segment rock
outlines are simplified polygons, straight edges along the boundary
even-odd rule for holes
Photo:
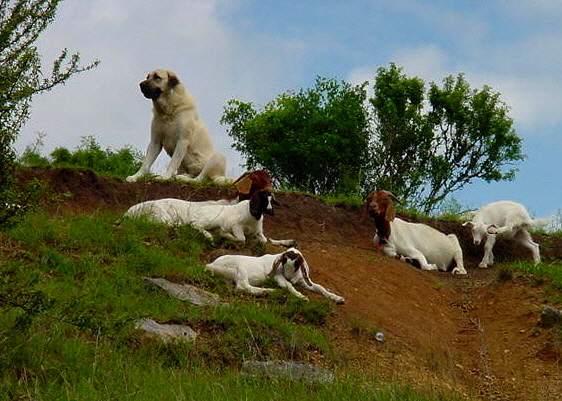
[[[544,306],[540,317],[538,322],[538,326],[542,328],[549,328],[554,326],[558,324],[562,324],[562,311],[561,311],[549,306]]]
[[[319,366],[289,361],[262,361],[250,360],[244,362],[242,368],[243,372],[250,375],[259,375],[271,378],[281,378],[298,381],[310,382],[331,383],[334,379],[334,373]]]
[[[199,306],[217,306],[220,302],[220,297],[216,294],[208,292],[191,285],[185,284],[176,284],[162,278],[158,278],[142,277],[146,280],[155,284],[163,289],[172,296],[183,301],[188,301]]]
[[[189,342],[195,341],[197,334],[192,328],[186,325],[168,324],[160,324],[151,319],[140,319],[135,324],[135,328],[143,330],[150,336],[160,338],[162,341],[167,342],[175,340]]]

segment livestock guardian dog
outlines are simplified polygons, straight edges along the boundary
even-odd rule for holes
[[[149,173],[151,167],[163,147],[171,159],[164,173],[155,177],[158,181],[175,178],[186,181],[194,181],[198,182],[207,179],[220,183],[230,182],[225,177],[226,161],[225,156],[215,151],[208,131],[204,123],[200,118],[194,100],[173,72],[165,70],[156,70],[148,74],[147,78],[140,83],[140,90],[145,97],[152,100],[153,108],[153,116],[151,126],[151,138],[147,149],[146,156],[138,172],[130,176],[126,180],[132,182],[136,181],[142,176]]]

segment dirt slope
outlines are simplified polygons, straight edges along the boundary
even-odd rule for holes
[[[468,276],[453,276],[449,273],[425,272],[383,255],[372,243],[373,224],[360,211],[326,205],[309,196],[298,194],[277,194],[282,205],[273,218],[267,217],[264,226],[267,235],[273,238],[296,238],[311,267],[313,278],[347,299],[345,305],[338,306],[333,322],[326,330],[337,346],[343,360],[341,368],[352,366],[373,374],[375,378],[389,378],[439,393],[446,393],[451,390],[475,399],[490,400],[562,400],[562,366],[560,345],[555,343],[549,332],[537,328],[536,323],[546,299],[540,288],[534,287],[522,276],[500,282],[497,278],[498,268],[478,269],[477,265],[483,251],[472,246],[467,231],[457,224],[442,222],[432,223],[445,232],[458,234],[463,247]],[[218,199],[229,193],[228,189],[193,187],[186,184],[149,182],[145,183],[129,183],[114,179],[101,178],[88,171],[63,169],[41,170],[24,170],[17,174],[22,181],[35,177],[48,181],[56,193],[69,194],[54,208],[61,213],[90,211],[108,209],[121,213],[138,201],[168,197],[175,197],[193,200]],[[530,258],[528,253],[509,243],[499,241],[495,251],[497,262]],[[543,259],[548,260],[562,259],[562,244],[550,241],[548,249],[543,249]],[[372,334],[382,330],[386,335],[384,343],[375,341]]]

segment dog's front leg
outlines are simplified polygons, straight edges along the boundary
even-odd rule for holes
[[[184,139],[177,140],[177,142],[171,159],[164,173],[164,174],[158,176],[157,179],[166,180],[171,178],[176,175],[177,172],[186,154],[189,145],[189,141]]]
[[[133,175],[126,178],[126,180],[130,182],[134,182],[144,175],[150,172],[150,168],[161,151],[162,147],[162,143],[158,141],[150,141],[148,145],[145,158],[138,172]]]

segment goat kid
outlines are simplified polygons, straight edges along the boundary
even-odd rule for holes
[[[508,239],[513,239],[531,250],[535,265],[541,262],[539,245],[533,241],[528,229],[542,227],[548,223],[548,219],[537,219],[533,220],[524,206],[516,202],[510,201],[499,201],[484,205],[476,212],[471,221],[465,223],[462,225],[471,227],[474,244],[478,246],[484,237],[486,238],[484,248],[484,256],[478,267],[485,268],[494,263],[493,247],[498,236]]]
[[[313,282],[310,278],[310,269],[301,252],[295,248],[290,248],[284,252],[277,254],[268,254],[258,257],[242,255],[226,255],[218,257],[215,261],[206,265],[206,270],[220,275],[234,282],[238,290],[244,291],[254,294],[263,294],[274,290],[270,288],[257,287],[269,278],[273,278],[280,287],[288,289],[293,294],[301,299],[308,300],[306,296],[295,289],[294,285],[300,285],[311,291],[319,293],[337,303],[345,303],[344,298],[329,291],[322,286]]]
[[[237,242],[245,242],[246,236],[255,238],[261,243],[265,243],[269,240],[273,245],[290,246],[295,245],[296,240],[276,240],[266,238],[263,232],[263,218],[264,214],[274,215],[273,206],[276,202],[269,191],[260,191],[251,198],[232,205],[209,204],[208,202],[193,202],[170,198],[143,202],[133,206],[126,211],[124,216],[133,217],[139,217],[144,216],[153,221],[173,225],[190,225],[201,232],[210,240],[213,241],[213,235],[208,231],[217,231],[219,235]]]
[[[376,232],[374,238],[375,245],[382,245],[383,252],[389,256],[415,260],[423,270],[436,270],[447,271],[454,261],[456,265],[452,270],[453,274],[467,274],[464,266],[462,249],[456,235],[452,234],[447,235],[425,224],[407,222],[395,216],[393,200],[398,201],[396,197],[389,191],[377,190],[368,196],[366,202],[366,209],[375,222]]]

